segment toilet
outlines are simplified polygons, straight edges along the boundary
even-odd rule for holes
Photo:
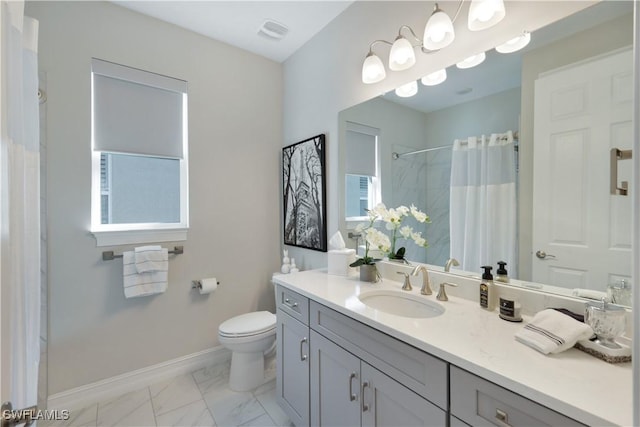
[[[265,382],[265,356],[275,351],[276,329],[276,315],[267,311],[257,311],[236,316],[225,321],[219,326],[218,335],[220,344],[232,351],[231,366],[229,384],[230,388],[235,391],[249,391]]]

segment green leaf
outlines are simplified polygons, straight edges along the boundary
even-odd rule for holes
[[[404,258],[406,249],[404,248],[406,247],[402,247],[398,249],[396,253],[396,258],[400,258],[400,259]]]
[[[359,258],[354,262],[350,264],[350,267],[358,267],[362,265],[366,264],[365,259],[363,258]]]

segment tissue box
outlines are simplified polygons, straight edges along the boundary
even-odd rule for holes
[[[349,265],[354,262],[356,257],[354,249],[342,249],[338,250],[328,250],[328,274],[344,276],[348,276],[351,269]]]

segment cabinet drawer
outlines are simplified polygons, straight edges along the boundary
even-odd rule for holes
[[[310,305],[310,327],[329,339],[389,376],[439,407],[446,410],[447,406],[447,363],[399,340],[311,300]]]
[[[305,297],[278,284],[277,289],[277,302],[276,300],[277,309],[280,309],[306,325],[309,323],[309,300]]]
[[[499,386],[452,365],[450,371],[451,407],[451,414],[472,426],[489,426],[494,425],[502,427],[512,426],[584,426],[574,420]]]

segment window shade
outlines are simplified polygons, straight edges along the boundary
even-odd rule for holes
[[[176,79],[104,61],[92,59],[93,149],[99,151],[140,154],[163,157],[176,158],[183,158],[183,96],[186,92],[186,82]]]
[[[356,131],[346,130],[346,149],[347,153],[346,160],[346,174],[368,176],[376,176],[376,137],[372,135],[362,133]]]

